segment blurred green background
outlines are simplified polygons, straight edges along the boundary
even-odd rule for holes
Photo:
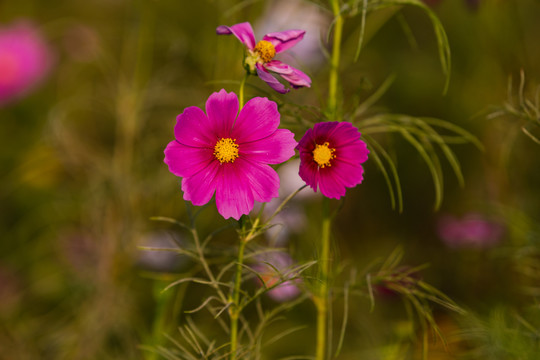
[[[330,16],[326,3],[298,3],[316,7],[295,13],[283,10],[284,1],[138,1],[116,0],[72,1],[0,0],[0,29],[22,18],[34,22],[50,45],[56,59],[49,75],[36,90],[0,107],[0,359],[142,359],[151,356],[138,345],[172,344],[160,335],[163,330],[178,339],[176,328],[184,320],[180,308],[195,308],[200,301],[197,288],[173,309],[163,310],[162,286],[191,269],[182,258],[159,259],[160,264],[170,261],[173,275],[156,275],[138,247],[171,237],[170,226],[149,219],[154,216],[186,217],[178,179],[169,173],[163,161],[163,148],[172,140],[175,117],[187,106],[201,106],[214,90],[237,91],[242,74],[242,45],[232,37],[216,37],[214,28],[250,20],[259,39],[266,32],[308,26],[313,30],[310,56],[298,59],[314,86],[287,94],[287,101],[323,107],[327,88],[328,62],[317,48],[324,43]],[[419,8],[406,7],[397,13],[384,10],[368,15],[367,37],[358,62],[352,62],[359,34],[359,17],[346,19],[341,70],[343,100],[366,99],[393,73],[396,80],[371,110],[439,118],[466,129],[480,139],[483,150],[471,144],[451,145],[462,165],[466,186],[460,187],[448,164],[444,164],[444,199],[440,210],[434,211],[434,190],[428,169],[414,148],[398,138],[389,138],[385,144],[397,163],[403,190],[404,211],[393,211],[383,175],[370,160],[365,167],[365,182],[349,192],[334,226],[338,259],[360,269],[375,258],[385,256],[401,244],[407,265],[431,264],[421,276],[471,312],[466,317],[440,312],[440,327],[457,337],[457,350],[444,351],[435,346],[429,358],[454,359],[466,353],[471,358],[510,359],[516,354],[533,354],[538,348],[538,297],[540,293],[540,145],[520,129],[532,122],[522,114],[489,117],[509,102],[508,89],[515,108],[519,108],[520,75],[524,74],[523,98],[538,109],[540,77],[540,2],[536,0],[483,0],[477,1],[445,0],[429,2],[446,30],[452,53],[452,72],[448,93],[443,96],[444,78],[440,68],[436,39],[429,18]],[[402,359],[397,354],[410,335],[407,315],[399,300],[382,300],[370,313],[368,298],[353,301],[342,359]],[[443,214],[459,217],[477,212],[504,225],[504,236],[491,248],[448,247],[436,231]],[[304,302],[288,321],[309,326],[267,351],[266,359],[312,352],[314,309]],[[318,229],[307,229],[290,237],[288,246],[299,261],[309,261]],[[197,223],[204,234],[226,223],[211,206],[203,212]],[[259,79],[250,78],[246,96],[279,96],[271,93]],[[225,232],[215,239],[217,251],[235,243],[234,231]],[[318,216],[316,200],[305,204],[306,212]],[[455,335],[458,329],[479,329],[476,336]],[[155,319],[161,310],[170,312],[164,325]],[[202,318],[199,327],[212,329],[212,319]],[[181,298],[182,288],[168,296]]]

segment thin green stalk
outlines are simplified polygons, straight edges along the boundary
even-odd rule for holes
[[[153,286],[153,291],[154,299],[156,304],[155,308],[156,314],[153,322],[151,336],[150,334],[148,343],[154,347],[161,346],[164,339],[162,334],[167,330],[167,312],[174,294],[174,291],[161,292],[166,283],[162,280],[155,279]],[[149,352],[145,357],[146,360],[154,360],[158,359],[158,354],[154,352]]]
[[[234,287],[232,297],[232,304],[230,312],[230,360],[237,360],[238,336],[238,320],[240,313],[239,303],[240,295],[240,288],[244,254],[245,246],[247,242],[245,238],[241,238],[240,243],[237,262],[236,274]]]
[[[234,286],[231,300],[232,304],[229,311],[230,319],[230,360],[237,360],[238,338],[238,320],[241,312],[240,299],[240,295],[242,275],[245,247],[248,242],[253,238],[260,219],[258,216],[254,222],[248,234],[240,236],[240,243],[238,253],[237,263]]]
[[[324,196],[322,206],[323,216],[321,234],[321,251],[319,259],[319,288],[315,303],[317,308],[317,337],[316,360],[324,360],[326,357],[328,338],[327,340],[328,326],[327,321],[329,297],[329,278],[330,264],[329,260],[330,256],[330,229],[331,221],[329,209],[329,199]]]
[[[334,17],[334,25],[333,40],[332,53],[330,66],[329,83],[328,108],[330,119],[337,120],[337,97],[338,83],[341,43],[344,20],[340,11],[339,0],[330,0]]]
[[[328,334],[329,285],[330,257],[330,229],[331,221],[329,209],[329,199],[324,196],[322,206],[321,250],[319,260],[319,285],[318,292],[314,299],[317,310],[317,329],[316,360],[325,360],[327,356]],[[344,20],[341,14],[339,0],[330,0],[334,17],[333,43],[330,67],[329,80],[328,106],[329,118],[334,121],[338,120],[337,103],[338,81],[342,33]]]
[[[246,81],[249,75],[249,74],[246,70],[246,72],[240,84],[239,93],[239,101],[240,109],[243,107],[244,103],[244,90]]]

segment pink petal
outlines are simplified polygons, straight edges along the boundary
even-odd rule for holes
[[[313,128],[313,138],[317,144],[321,144],[329,140],[331,148],[336,146],[336,139],[333,138],[332,135],[336,130],[341,122],[324,122],[322,123],[316,123]]]
[[[215,137],[214,142],[219,138],[228,137],[230,136],[230,132],[237,117],[239,106],[238,98],[234,92],[228,93],[223,89],[218,92],[213,93],[208,99],[206,103],[206,110],[212,130],[213,134]]]
[[[211,162],[215,160],[212,149],[191,147],[182,144],[176,141],[172,141],[167,146],[164,152],[165,156],[164,162],[168,165],[170,172],[179,177],[188,177],[197,173],[208,166]]]
[[[363,175],[364,171],[362,166],[358,164],[352,164],[342,161],[338,157],[332,162],[332,166],[328,169],[332,171],[334,176],[337,177],[344,186],[351,188],[359,184],[363,181]]]
[[[296,147],[296,149],[300,151],[301,152],[307,152],[311,153],[314,149],[315,147],[315,143],[314,132],[312,129],[308,129]]]
[[[221,175],[221,169],[218,161],[213,161],[205,168],[194,175],[182,178],[182,190],[184,193],[183,199],[190,201],[197,206],[203,205],[209,202],[216,190],[217,184]]]
[[[311,79],[306,74],[299,70],[291,67],[293,69],[293,73],[291,74],[282,74],[281,76],[295,88],[306,87],[310,87],[311,85]]]
[[[237,220],[243,215],[247,214],[252,210],[254,203],[253,193],[248,181],[243,172],[238,169],[238,160],[233,163],[227,163],[219,165],[220,169],[220,173],[217,179],[216,196],[216,205],[219,213],[226,219],[232,217]]]
[[[294,68],[285,63],[282,62],[278,60],[272,60],[264,64],[264,67],[268,70],[275,72],[281,75],[286,74],[292,74],[294,70]]]
[[[255,97],[248,101],[241,110],[237,120],[231,133],[232,137],[237,139],[238,143],[242,149],[242,144],[266,138],[274,133],[279,125],[280,119],[280,115],[277,109],[277,104],[274,102],[267,99],[268,98]]]
[[[313,157],[311,153],[307,152],[301,152],[300,155],[301,162],[299,170],[299,175],[305,183],[309,186],[316,192],[318,187],[319,179],[319,170],[317,164],[313,161]]]
[[[225,35],[232,34],[238,38],[249,50],[253,50],[255,47],[255,39],[254,32],[249,22],[245,22],[230,26],[230,27],[222,25],[215,30],[218,35]]]
[[[357,142],[359,141],[361,135],[358,129],[349,122],[340,122],[335,125],[335,129],[332,133],[331,138],[335,139],[341,145]]]
[[[279,185],[280,183],[278,175],[275,170],[268,165],[253,162],[249,162],[245,160],[239,159],[235,163],[237,169],[247,181],[252,192],[254,200],[260,202],[269,202],[273,198],[279,197]]]
[[[245,158],[251,161],[255,161],[267,164],[278,164],[284,162],[294,155],[294,148],[297,144],[294,138],[294,134],[288,130],[284,129],[277,129],[272,135],[260,140],[242,144],[239,150],[240,156]]]
[[[321,193],[325,196],[329,198],[338,199],[345,195],[346,189],[344,185],[340,182],[338,177],[333,172],[332,166],[319,169],[319,186]]]
[[[301,30],[286,30],[288,31],[270,33],[265,35],[262,39],[272,43],[276,49],[276,53],[282,52],[292,47],[297,43],[303,39],[305,31]]]
[[[257,63],[256,66],[257,73],[260,78],[264,81],[273,89],[278,92],[282,94],[284,94],[290,91],[273,76],[266,70],[263,68],[261,64]]]
[[[184,145],[194,147],[207,147],[215,145],[215,136],[213,136],[209,130],[210,123],[208,118],[200,108],[193,106],[185,109],[183,113],[177,116],[177,122],[174,129],[176,140]]]
[[[336,148],[336,155],[341,161],[345,161],[354,164],[360,164],[367,161],[369,152],[366,145],[363,141],[359,140],[354,143],[350,143],[346,145],[338,145]]]
[[[287,281],[270,290],[267,294],[273,299],[278,302],[282,302],[289,301],[297,297],[301,292],[299,288],[294,284],[300,281]]]

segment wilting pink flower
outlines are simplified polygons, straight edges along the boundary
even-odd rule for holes
[[[265,98],[257,97],[248,101],[238,114],[239,104],[236,94],[222,90],[211,95],[206,102],[206,114],[197,107],[188,107],[177,118],[175,129],[175,140],[169,143],[165,150],[165,162],[172,173],[182,178],[183,197],[195,205],[203,205],[209,202],[215,192],[218,212],[225,218],[233,217],[238,220],[241,215],[249,213],[254,205],[254,201],[267,202],[278,196],[279,178],[275,170],[268,165],[281,163],[293,156],[296,143],[293,133],[285,129],[278,129],[280,118],[276,103]]]
[[[299,284],[300,280],[299,278],[293,279],[297,274],[292,273],[291,270],[294,264],[293,260],[289,254],[281,251],[272,251],[258,257],[259,263],[254,266],[254,268],[258,273],[267,288],[274,287],[266,293],[267,295],[276,301],[281,302],[292,300],[300,294],[300,290],[297,285]]]
[[[216,29],[217,34],[222,35],[234,34],[247,48],[247,53],[243,64],[250,73],[256,74],[270,86],[279,93],[287,93],[289,90],[272,75],[269,71],[273,72],[279,75],[289,83],[293,88],[310,87],[311,83],[311,79],[303,72],[281,61],[274,59],[274,56],[289,49],[299,42],[304,37],[305,31],[301,30],[289,30],[281,32],[275,32],[264,35],[263,40],[256,43],[253,29],[248,21],[228,27],[223,25]]]
[[[280,54],[280,59],[290,65],[294,66],[300,64],[313,68],[317,67],[327,60],[320,40],[325,37],[333,17],[318,4],[303,0],[275,0],[267,3],[266,8],[259,18],[257,24],[254,25],[255,29],[263,33],[269,32],[277,28],[284,28],[291,27],[305,30],[305,37],[294,48],[294,52],[287,52]]]
[[[49,72],[52,62],[52,54],[39,32],[29,23],[21,22],[7,27],[0,27],[0,106],[31,91]]]
[[[440,237],[448,247],[457,248],[469,247],[478,248],[488,248],[497,244],[502,238],[504,231],[502,224],[489,219],[480,214],[471,213],[460,219],[450,216],[445,216],[440,219],[437,225],[437,231]]]
[[[301,162],[299,173],[300,177],[316,192],[318,187],[325,197],[338,199],[345,195],[346,189],[353,187],[361,183],[363,179],[363,169],[362,165],[368,158],[369,151],[366,145],[360,138],[360,132],[349,122],[324,122],[315,124],[313,129],[308,129],[296,148],[299,150]]]

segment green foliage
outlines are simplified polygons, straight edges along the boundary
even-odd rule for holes
[[[280,314],[290,310],[307,299],[306,295],[268,310],[264,309],[261,298],[264,294],[288,281],[294,282],[304,278],[303,273],[318,262],[312,261],[280,270],[268,262],[262,261],[275,272],[272,276],[275,280],[269,285],[256,269],[245,264],[240,264],[242,269],[240,284],[247,284],[257,277],[261,285],[257,290],[250,292],[240,286],[240,297],[237,305],[233,302],[234,269],[238,264],[233,252],[219,260],[212,256],[215,252],[208,248],[213,238],[217,235],[233,226],[234,222],[211,233],[201,241],[196,225],[197,219],[203,211],[204,207],[193,213],[190,203],[186,202],[189,225],[168,217],[154,217],[153,220],[174,224],[191,235],[192,241],[188,246],[184,245],[180,248],[161,248],[160,251],[170,251],[187,256],[199,264],[194,274],[201,273],[197,276],[183,276],[164,287],[162,292],[168,292],[182,284],[204,285],[212,294],[202,299],[199,305],[192,309],[184,310],[185,314],[195,314],[203,310],[208,311],[221,326],[223,332],[212,335],[214,339],[219,339],[230,332],[229,324],[222,319],[234,306],[240,315],[241,328],[238,355],[241,358],[247,357],[255,359],[261,354],[261,349],[270,346],[289,334],[304,328],[304,326],[295,327],[263,341],[263,335],[267,327],[280,320]],[[182,340],[177,340],[171,335],[166,335],[175,346],[174,350],[161,346],[144,346],[143,349],[170,359],[221,359],[230,356],[229,343],[225,341],[220,344],[215,340],[209,342],[190,317],[186,315],[186,324],[179,329]],[[247,217],[242,218],[237,229],[240,238],[247,238],[248,244],[245,260],[254,263],[260,262],[258,258],[267,254],[284,250],[275,248],[263,248],[256,245],[254,240],[271,227],[271,222],[294,196],[306,186],[302,186],[287,197],[265,221],[261,221],[262,209],[254,220]],[[246,318],[241,313],[249,307],[255,307],[258,317],[257,322]]]
[[[431,21],[436,37],[438,48],[439,58],[445,79],[445,83],[443,93],[447,92],[450,81],[451,65],[451,57],[450,48],[447,35],[441,22],[436,14],[423,2],[419,0],[352,0],[346,5],[348,6],[341,11],[350,17],[360,16],[360,32],[356,49],[354,60],[358,60],[362,46],[364,42],[366,21],[369,14],[385,8],[392,8],[397,11],[404,6],[411,6],[416,7],[424,11]]]
[[[540,85],[537,85],[531,92],[531,94],[528,98],[525,89],[525,75],[523,69],[520,73],[520,80],[517,92],[514,94],[512,77],[508,82],[508,91],[507,99],[501,107],[497,107],[488,114],[488,119],[492,119],[500,117],[507,117],[515,119],[521,122],[520,128],[523,133],[536,143],[540,145]]]
[[[447,296],[421,279],[420,271],[426,268],[427,265],[412,267],[402,265],[403,251],[401,248],[397,248],[379,265],[374,262],[370,267],[377,267],[377,270],[370,270],[365,276],[366,281],[365,283],[371,303],[372,311],[375,305],[375,293],[377,288],[381,291],[385,291],[401,297],[403,301],[411,322],[417,322],[420,326],[422,342],[422,349],[423,359],[427,359],[429,345],[428,330],[432,330],[445,345],[446,340],[441,331],[433,314],[431,304],[435,304],[443,308],[461,315],[465,315],[465,311]],[[363,295],[361,287],[355,290],[358,294]]]
[[[463,355],[463,359],[470,359],[487,358],[496,360],[511,359],[533,360],[537,358],[539,348],[538,339],[540,335],[539,328],[540,322],[540,313],[537,305],[527,311],[527,315],[521,314],[503,307],[494,308],[489,314],[486,320],[471,316],[462,320],[466,322],[464,326],[465,330],[460,333],[464,341],[475,345],[470,351],[466,351]]]

